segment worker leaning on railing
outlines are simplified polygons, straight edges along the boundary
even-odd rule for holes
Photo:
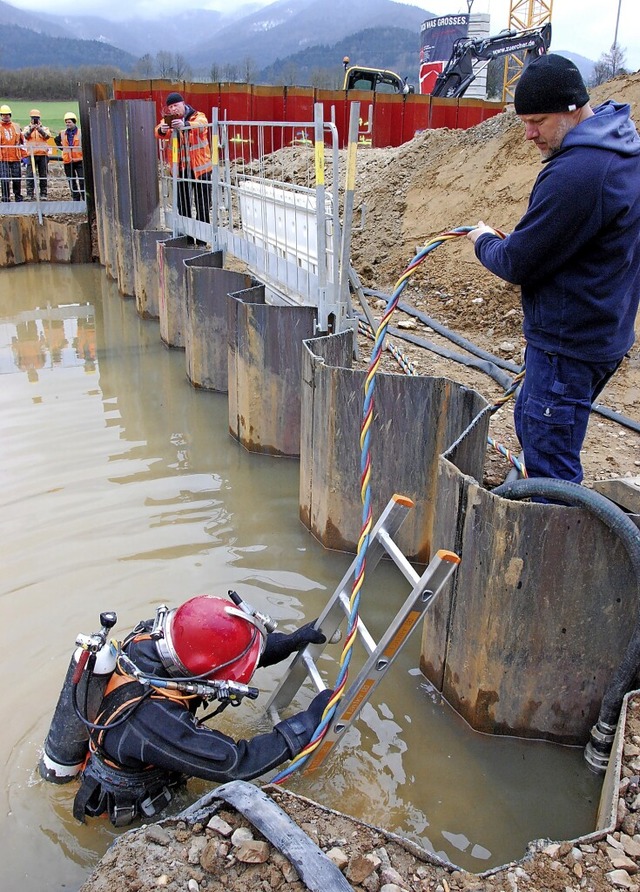
[[[77,118],[74,112],[67,112],[64,117],[65,127],[53,140],[62,150],[62,158],[65,172],[69,185],[73,201],[80,201],[85,199],[85,184],[83,164],[83,157],[81,143],[81,132],[77,125]]]
[[[174,92],[167,96],[163,120],[155,128],[156,138],[165,143],[164,151],[166,163],[172,167],[174,136],[178,141],[178,190],[177,194],[178,214],[191,217],[191,185],[193,189],[197,219],[206,222],[210,220],[212,162],[208,130],[208,121],[205,114],[196,110],[186,102],[180,93]]]
[[[51,147],[48,141],[51,137],[51,131],[41,123],[41,112],[35,108],[30,111],[30,124],[23,129],[23,136],[28,155],[23,161],[25,165],[27,200],[34,199],[36,177],[37,173],[40,198],[47,198],[48,185],[47,181],[48,165],[48,158],[51,152]]]
[[[12,121],[12,112],[10,106],[2,104],[0,108],[0,177],[2,202],[9,202],[12,188],[15,202],[23,201],[21,190],[21,161],[25,154],[24,147],[24,141],[21,128],[18,124]]]

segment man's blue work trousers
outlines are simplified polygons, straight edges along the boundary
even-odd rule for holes
[[[527,344],[525,359],[526,373],[515,405],[514,416],[516,433],[524,451],[524,461],[529,477],[542,477],[559,479],[580,483],[583,477],[580,453],[586,434],[591,406],[619,365],[621,360],[602,363],[591,363],[544,351]]]

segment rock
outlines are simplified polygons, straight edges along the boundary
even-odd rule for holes
[[[326,852],[327,857],[343,872],[349,862],[348,857],[343,850],[337,847],[334,847]]]
[[[199,885],[197,881],[195,879],[191,878],[188,882],[187,886],[188,888],[188,892],[199,892]]]
[[[626,871],[619,869],[607,873],[606,876],[612,886],[617,888],[630,889],[633,884],[630,877]]]
[[[240,846],[244,843],[253,839],[253,835],[249,829],[245,827],[238,827],[233,833],[231,837],[231,841],[234,846]]]
[[[227,822],[217,815],[214,815],[207,824],[207,828],[212,830],[220,835],[224,837],[229,837],[233,833],[233,829]]]
[[[200,855],[200,865],[206,871],[210,873],[216,873],[219,867],[221,861],[225,859],[229,850],[228,844],[214,838],[209,840]]]
[[[396,323],[396,327],[400,329],[409,330],[416,330],[418,326],[415,319],[401,319]]]
[[[199,864],[201,855],[208,842],[207,838],[203,836],[197,836],[192,839],[188,852],[187,859],[189,864]]]
[[[380,892],[407,892],[406,888],[394,883],[389,884],[385,884],[380,888]]]
[[[615,869],[620,869],[624,870],[631,875],[638,873],[638,867],[636,863],[626,855],[618,853],[610,859],[612,864]]]
[[[161,846],[167,846],[170,844],[171,838],[168,832],[163,827],[154,824],[146,828],[145,833],[146,839]]]
[[[383,885],[402,886],[403,879],[397,870],[390,866],[383,866],[383,867],[380,873],[380,880]]]
[[[365,878],[371,874],[376,868],[376,859],[371,855],[356,855],[350,859],[345,874],[348,880],[355,885],[361,884]]]
[[[243,863],[257,864],[264,863],[269,859],[269,845],[267,842],[253,839],[250,839],[243,843],[234,853],[237,860]]]
[[[374,850],[374,854],[379,858],[382,865],[386,866],[390,866],[390,859],[387,851],[385,847],[380,847]]]
[[[633,838],[625,833],[621,833],[620,841],[626,854],[631,858],[640,859],[640,841]]]

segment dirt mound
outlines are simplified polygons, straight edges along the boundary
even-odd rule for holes
[[[366,205],[364,230],[354,233],[352,255],[355,266],[366,284],[376,288],[390,288],[411,259],[416,248],[435,235],[457,226],[474,225],[480,219],[508,232],[525,211],[532,185],[540,168],[539,151],[524,140],[522,126],[513,111],[506,111],[467,131],[438,130],[421,132],[411,141],[395,149],[363,151],[358,153],[357,202]],[[457,290],[469,284],[486,283],[488,288],[495,287],[495,278],[476,263],[468,243],[439,252],[436,263],[428,267],[430,286]],[[592,106],[610,99],[630,104],[635,121],[640,101],[640,73],[619,77],[592,91]]]

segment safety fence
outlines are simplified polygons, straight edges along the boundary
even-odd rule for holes
[[[174,237],[187,236],[210,246],[212,251],[225,250],[246,263],[249,271],[265,284],[269,299],[277,303],[316,307],[318,331],[339,331],[349,324],[348,262],[352,211],[350,172],[355,176],[355,162],[347,165],[347,180],[343,187],[342,221],[340,217],[340,197],[338,135],[334,124],[323,120],[323,107],[316,104],[313,120],[286,122],[219,120],[216,108],[207,129],[206,146],[212,161],[198,170],[193,168],[193,145],[204,145],[203,127],[175,129],[168,139],[159,140],[160,193],[165,225],[172,230]],[[358,103],[354,103],[351,126],[353,152],[357,144]]]
[[[84,173],[81,163],[75,165],[73,170],[57,160],[49,157],[52,151],[49,146],[45,154],[36,146],[27,144],[20,147],[23,154],[22,160],[8,161],[0,160],[0,215],[17,216],[28,216],[37,215],[41,224],[44,215],[50,216],[54,214],[85,214],[87,210]]]

